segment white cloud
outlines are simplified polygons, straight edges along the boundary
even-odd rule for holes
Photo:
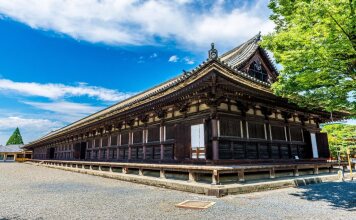
[[[94,106],[89,104],[83,103],[78,103],[66,101],[46,102],[26,101],[22,101],[22,103],[29,105],[35,108],[40,110],[42,114],[46,119],[55,120],[67,123],[71,123],[105,108],[107,106]]]
[[[36,114],[27,115],[30,113],[26,113],[26,114],[7,111],[0,109],[0,142],[5,143],[7,139],[11,134],[14,128],[18,127],[24,131],[24,140],[34,140],[46,134],[51,131],[59,128],[68,123],[71,123],[104,108],[101,106],[95,106],[84,103],[78,103],[67,101],[72,97],[80,97],[85,96],[98,99],[102,105],[107,105],[107,102],[119,101],[129,97],[132,93],[124,93],[104,88],[103,87],[89,86],[84,82],[80,82],[73,86],[61,84],[55,84],[51,83],[43,84],[31,82],[16,82],[6,79],[0,79],[0,93],[12,94],[29,97],[43,97],[51,100],[46,102],[32,101],[19,101],[38,109]]]
[[[10,80],[4,79],[0,79],[0,92],[5,91],[16,92],[22,95],[29,96],[35,96],[44,97],[52,99],[58,99],[66,97],[73,97],[86,96],[98,99],[104,101],[119,101],[129,97],[133,94],[131,93],[125,93],[114,90],[103,88],[104,87],[89,86],[85,83],[80,83],[76,86],[70,86],[62,84],[55,84],[51,83],[43,84],[32,82],[15,82]]]
[[[154,58],[158,57],[158,54],[157,53],[153,53],[150,57],[150,58]]]
[[[169,58],[168,62],[178,62],[179,58],[177,55],[173,55]]]
[[[186,64],[190,64],[191,65],[195,63],[193,59],[188,57],[184,57],[184,61]]]
[[[5,145],[8,139],[16,127],[19,127],[21,133],[24,141],[26,143],[30,140],[36,139],[46,134],[63,126],[62,122],[47,120],[49,119],[26,118],[19,116],[13,116],[7,117],[0,118],[0,144]]]
[[[52,102],[49,103],[45,102],[34,102],[26,101],[22,103],[24,103],[40,109],[62,114],[76,116],[83,116],[91,114],[100,110],[104,108],[105,107],[100,107],[92,106],[88,104],[82,103],[66,102],[68,101]]]
[[[194,59],[193,59],[189,57],[180,58],[176,55],[172,55],[168,60],[168,62],[172,62],[174,63],[179,62],[183,62],[187,64],[191,65],[195,63]]]
[[[224,48],[232,47],[261,31],[265,33],[271,31],[274,25],[268,18],[269,10],[267,6],[268,0],[256,0],[249,4],[243,2],[238,4],[231,1],[215,1],[199,2],[188,0],[119,0],[88,0],[84,1],[78,0],[1,0],[0,5],[0,14],[10,17],[37,29],[53,30],[57,32],[66,34],[74,38],[94,42],[102,42],[117,45],[153,45],[166,40],[175,40],[180,45],[190,50],[201,49],[206,49],[211,42],[215,42],[219,48]]]
[[[143,56],[140,56],[137,62],[138,63],[145,63],[145,60]]]
[[[14,129],[18,127],[22,129],[31,129],[37,131],[35,130],[46,128],[46,129],[51,128],[58,128],[63,125],[62,124],[58,122],[51,121],[46,119],[42,119],[24,118],[15,116],[11,116],[13,117],[0,118],[0,130]]]

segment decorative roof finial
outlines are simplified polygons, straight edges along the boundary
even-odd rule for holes
[[[217,59],[218,57],[218,51],[215,49],[214,44],[215,43],[211,43],[211,49],[209,51],[209,59]]]
[[[259,33],[257,35],[256,40],[259,41],[261,40],[261,31],[259,31]]]

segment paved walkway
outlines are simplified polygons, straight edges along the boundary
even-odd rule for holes
[[[242,195],[228,196],[221,198],[210,197],[147,186],[105,178],[24,164],[14,163],[0,163],[0,219],[116,219],[305,219],[356,219],[356,182],[350,183],[333,182],[319,184],[298,188],[292,188]],[[216,201],[216,205],[206,210],[191,210],[177,208],[173,205],[188,199]]]

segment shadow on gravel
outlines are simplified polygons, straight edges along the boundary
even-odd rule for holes
[[[327,202],[332,206],[336,208],[340,208],[349,211],[356,211],[356,181],[352,182],[333,182],[317,184],[309,185],[300,187],[298,188],[304,189],[302,192],[289,194],[291,195],[299,197],[302,199],[313,201],[323,201]]]
[[[14,216],[12,217],[8,217],[10,218],[4,217],[6,218],[0,217],[0,220],[25,220],[25,219],[18,216]],[[36,218],[39,220],[43,220],[43,218]]]

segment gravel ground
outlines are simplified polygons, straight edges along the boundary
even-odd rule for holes
[[[147,186],[105,178],[25,164],[13,163],[0,163],[0,220],[15,219],[122,219],[356,219],[356,182],[332,182],[319,184],[298,188],[289,188],[271,191],[239,195],[228,196],[221,198],[211,197]],[[188,199],[215,201],[215,205],[205,210],[194,210],[177,208],[173,205]]]

